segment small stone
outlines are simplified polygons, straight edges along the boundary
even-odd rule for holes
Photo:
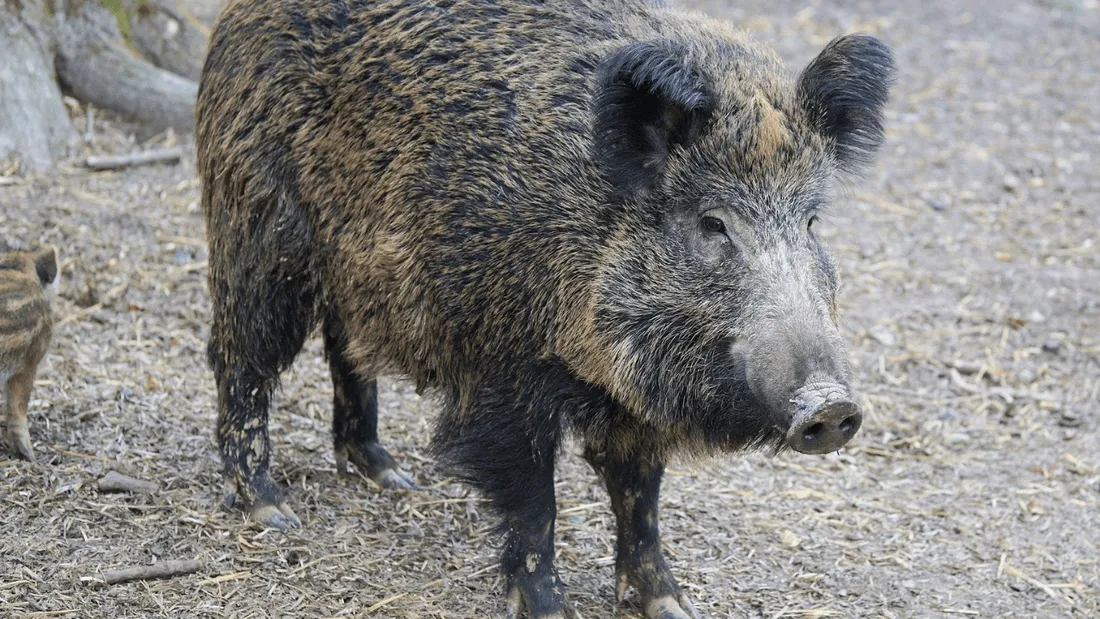
[[[1073,411],[1068,410],[1064,410],[1060,413],[1058,424],[1063,427],[1070,428],[1075,428],[1082,425],[1083,421],[1080,415]]]
[[[982,364],[975,362],[955,360],[950,366],[954,368],[961,374],[966,375],[972,375],[978,373],[982,368]]]
[[[893,334],[883,325],[878,325],[871,328],[869,332],[872,338],[874,339],[884,346],[891,347],[895,346],[896,340]]]
[[[946,204],[942,201],[937,199],[929,198],[925,199],[926,204],[934,210],[940,212],[945,211],[947,208]]]
[[[1009,173],[1004,176],[1003,181],[1003,185],[1006,191],[1015,192],[1019,187],[1021,183],[1020,178],[1013,174]]]
[[[1059,340],[1053,339],[1049,339],[1042,342],[1041,349],[1045,352],[1052,354],[1056,354],[1060,352],[1063,343]]]
[[[795,549],[799,547],[802,541],[800,537],[793,532],[787,529],[784,529],[781,534],[781,542],[783,546],[789,549]]]
[[[173,257],[173,261],[176,266],[182,266],[189,263],[193,260],[193,255],[188,251],[181,249],[174,251]]]

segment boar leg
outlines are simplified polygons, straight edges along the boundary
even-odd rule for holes
[[[212,303],[212,323],[207,355],[218,387],[218,416],[216,432],[227,486],[226,504],[238,504],[250,511],[252,519],[269,526],[281,529],[300,527],[301,522],[287,503],[270,473],[271,448],[268,433],[270,398],[282,372],[290,367],[316,322],[317,270],[312,250],[312,234],[307,221],[290,194],[260,198],[221,193],[227,183],[218,183],[210,188],[215,193],[205,198],[218,205],[216,211],[207,203],[207,228],[210,240],[209,263],[209,285]],[[274,179],[233,183],[232,187],[268,187]],[[282,162],[277,160],[261,164],[266,168],[280,171]]]
[[[519,619],[525,608],[530,619],[558,619],[574,616],[565,594],[565,589],[554,566],[554,523],[556,515],[554,488],[554,467],[556,444],[539,445],[522,431],[515,436],[504,434],[499,425],[484,434],[486,441],[481,457],[488,465],[483,470],[479,486],[503,516],[502,524],[506,532],[500,567],[507,584],[506,619]]]
[[[616,593],[618,601],[622,600],[628,588],[633,587],[639,595],[639,600],[647,619],[699,619],[699,614],[684,594],[670,571],[662,554],[658,521],[658,498],[664,463],[645,456],[647,449],[637,448],[632,452],[640,455],[619,459],[608,459],[597,456],[595,450],[589,450],[585,456],[604,480],[609,493],[617,524]]]
[[[30,364],[14,375],[7,382],[6,389],[8,438],[11,449],[24,459],[31,461],[35,460],[32,449],[29,430],[27,411],[37,364]]]
[[[247,510],[254,521],[282,530],[301,527],[301,522],[284,498],[270,471],[271,448],[268,430],[270,399],[281,372],[288,367],[303,345],[309,326],[310,315],[306,304],[286,306],[296,300],[285,287],[260,279],[251,284],[259,292],[240,289],[228,297],[234,301],[231,306],[220,293],[215,278],[214,315],[209,354],[218,390],[218,412],[216,432],[226,486],[225,503],[230,507],[237,505]],[[267,308],[263,303],[278,300],[284,307]],[[226,306],[234,308],[231,315]]]
[[[553,564],[554,519],[556,514],[553,497],[552,472],[547,483],[550,498],[541,500],[531,505],[520,514],[514,514],[506,519],[507,535],[501,562],[501,568],[507,584],[506,604],[506,619],[518,619],[526,608],[530,619],[558,619],[575,616],[565,594],[565,589]]]
[[[440,416],[435,435],[435,449],[447,470],[478,489],[501,519],[501,531],[505,533],[500,566],[506,586],[506,618],[517,619],[525,614],[532,619],[561,619],[575,616],[554,565],[554,523],[556,515],[554,469],[562,432],[560,407],[567,403],[568,384],[556,382],[571,380],[549,368],[540,367],[520,375],[536,377],[517,381],[511,376],[501,376],[494,387],[482,389],[475,398],[477,409],[459,411],[448,405]]]
[[[338,319],[330,316],[325,325],[325,348],[331,372],[334,392],[333,432],[336,463],[339,472],[346,473],[349,460],[365,475],[384,488],[415,489],[416,483],[409,474],[401,470],[395,460],[379,442],[377,429],[378,423],[377,385],[376,379],[363,380],[354,370],[344,351],[346,341],[341,324]]]
[[[249,510],[252,519],[265,525],[283,530],[301,527],[301,522],[285,500],[280,489],[271,477],[270,470],[271,451],[268,430],[268,412],[273,381],[241,372],[219,380],[219,412],[216,432],[225,472],[226,490],[225,503],[230,507],[238,504]]]

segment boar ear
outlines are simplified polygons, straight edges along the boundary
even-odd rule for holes
[[[895,66],[892,54],[885,44],[873,37],[864,35],[851,35],[834,39],[802,72],[798,79],[797,88],[803,104],[816,128],[831,141],[835,149],[835,156],[842,172],[858,173],[869,164],[884,140],[883,112],[894,77]]]
[[[53,283],[58,274],[57,253],[55,249],[51,247],[39,250],[35,256],[34,262],[36,271],[42,286],[47,286]]]
[[[654,43],[633,43],[615,50],[602,63],[597,72],[594,97],[594,144],[597,161],[621,198],[652,188],[662,172],[674,146],[687,146],[696,140],[713,110],[713,98],[705,80],[689,68],[671,52]]]

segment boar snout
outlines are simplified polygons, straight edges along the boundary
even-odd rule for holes
[[[840,449],[857,433],[862,423],[862,412],[853,399],[848,386],[848,364],[837,334],[825,328],[798,328],[787,325],[773,325],[756,335],[734,345],[733,352],[743,362],[748,387],[768,414],[779,431],[784,433],[786,445],[796,451],[807,454],[823,454]],[[817,333],[818,337],[807,337],[806,333]]]
[[[838,450],[854,436],[862,424],[862,414],[859,407],[852,401],[846,388],[840,384],[810,384],[797,391],[790,401],[791,411],[791,424],[786,436],[787,445],[796,451],[807,454],[821,454]]]

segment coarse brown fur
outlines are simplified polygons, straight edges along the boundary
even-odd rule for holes
[[[846,386],[847,368],[835,323],[836,269],[808,226],[828,201],[835,176],[858,173],[882,140],[881,111],[892,61],[882,44],[868,38],[838,39],[794,82],[775,54],[723,22],[638,1],[417,1],[239,0],[224,11],[212,36],[197,105],[198,160],[209,243],[213,319],[209,356],[219,387],[218,437],[232,500],[243,499],[259,520],[282,527],[299,524],[269,475],[268,396],[314,326],[322,322],[336,389],[335,446],[377,479],[404,479],[377,439],[375,376],[404,375],[444,400],[434,442],[444,462],[490,497],[508,530],[502,567],[509,576],[509,612],[551,617],[568,608],[553,569],[553,461],[566,431],[575,431],[607,483],[620,522],[620,579],[640,589],[649,617],[686,617],[689,607],[660,557],[655,501],[665,460],[676,454],[698,455],[763,446],[781,449],[789,419],[779,406],[796,385],[821,379]],[[711,209],[725,224],[700,233],[698,211]],[[782,388],[760,390],[761,376],[783,377]],[[745,364],[781,346],[780,358]],[[643,497],[637,510],[625,506],[634,493]],[[352,426],[370,429],[346,439]],[[749,352],[735,359],[734,342]]]
[[[44,358],[51,341],[53,322],[48,287],[56,281],[58,268],[56,250],[50,246],[34,250],[18,250],[0,251],[0,384],[5,385],[7,434],[9,446],[14,453],[28,460],[35,460],[30,439],[27,409],[39,363]]]

